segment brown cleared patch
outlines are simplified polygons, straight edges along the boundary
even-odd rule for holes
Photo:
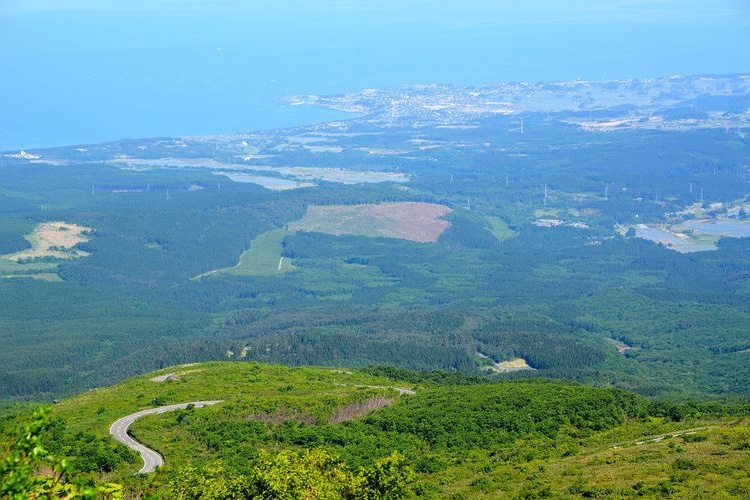
[[[76,244],[89,241],[88,234],[92,228],[57,221],[38,224],[31,235],[25,237],[33,245],[31,249],[4,256],[4,258],[15,261],[40,257],[52,257],[60,259],[70,259],[90,255],[86,252],[72,249]]]
[[[477,355],[491,362],[482,368],[483,370],[490,371],[497,373],[509,373],[527,370],[535,371],[535,369],[528,365],[525,359],[521,358],[515,358],[500,362],[494,362],[491,358],[480,352],[477,352]]]
[[[303,218],[289,225],[289,230],[294,231],[320,232],[337,235],[347,234],[364,236],[396,238],[419,242],[436,242],[451,223],[440,218],[453,211],[448,207],[443,205],[419,202],[395,202],[391,203],[356,205],[310,206]]]
[[[381,397],[375,397],[362,401],[345,405],[338,409],[328,420],[328,424],[336,424],[355,419],[360,417],[374,410],[388,406],[394,403],[396,399],[392,399]]]

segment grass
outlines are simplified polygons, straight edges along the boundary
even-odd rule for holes
[[[280,229],[262,233],[251,242],[250,248],[241,254],[238,264],[234,267],[215,270],[198,277],[202,277],[215,274],[228,274],[244,276],[270,276],[294,270],[292,260],[281,257],[283,239],[292,232]]]
[[[533,212],[533,216],[537,218],[552,217],[558,217],[561,211],[558,209],[549,209],[543,208],[545,209],[535,209]]]
[[[570,456],[559,458],[535,459],[525,463],[505,462],[492,457],[481,450],[475,450],[458,460],[458,465],[431,475],[428,481],[443,485],[440,497],[449,498],[723,498],[750,498],[750,456],[747,451],[750,441],[750,421],[744,420],[715,422],[715,427],[693,434],[669,438],[657,443],[635,444],[635,439],[619,448],[597,441],[617,433],[635,438],[640,427],[637,423],[627,423],[571,449]],[[657,428],[671,428],[675,423],[651,422]],[[681,423],[682,427],[691,424]]]
[[[0,258],[0,278],[29,278],[48,281],[62,281],[57,272],[57,264],[50,262],[34,262],[22,264],[9,259]]]
[[[653,416],[645,420],[629,421],[605,431],[567,435],[564,429],[553,450],[548,442],[521,436],[513,448],[488,441],[485,446],[462,449],[460,453],[431,451],[419,478],[443,498],[578,498],[583,497],[608,498],[662,497],[689,498],[747,498],[750,491],[750,420],[698,420],[677,422]],[[189,413],[182,411],[144,417],[130,427],[135,438],[164,454],[166,470],[217,458],[236,460],[255,449],[256,444],[245,448],[235,446],[231,440],[257,439],[262,425],[269,425],[286,436],[305,435],[304,426],[321,427],[316,435],[326,437],[325,422],[342,410],[385,399],[400,405],[417,401],[397,394],[393,387],[414,388],[420,396],[439,389],[428,383],[416,387],[354,370],[319,367],[288,367],[250,362],[211,362],[175,366],[130,379],[113,387],[94,389],[54,405],[51,416],[65,419],[67,432],[91,432],[108,440],[108,425],[122,416],[160,404],[219,399],[224,402]],[[131,474],[141,463],[125,463],[103,479],[117,479]],[[648,437],[699,427],[695,433],[668,437],[659,442],[635,443]],[[236,455],[223,456],[222,448],[210,443],[228,443]],[[172,380],[153,382],[152,377],[174,373]],[[430,459],[442,465],[431,471]],[[420,457],[406,457],[421,464]],[[307,445],[287,443],[291,447]],[[530,449],[534,456],[525,458]]]
[[[498,217],[490,216],[485,217],[490,224],[490,231],[499,241],[503,241],[512,237],[516,235],[517,233],[510,229],[506,222],[502,219]]]
[[[39,271],[48,271],[55,270],[57,266],[55,263],[47,262],[35,262],[24,264],[19,263],[8,259],[0,258],[0,274],[8,274],[12,273],[15,274]]]
[[[277,398],[282,393],[287,400],[297,398],[299,402],[322,402],[322,396],[347,396],[364,391],[359,385],[371,385],[392,386],[394,381],[360,373],[355,370],[342,370],[325,367],[308,367],[294,368],[250,362],[219,361],[176,366],[139,376],[113,386],[94,389],[62,401],[53,407],[53,416],[65,417],[72,432],[90,430],[104,436],[108,434],[109,425],[116,419],[139,410],[154,407],[153,401],[157,398],[168,404],[202,400],[225,400],[221,405],[243,404]],[[163,382],[152,382],[152,378],[169,373],[175,374],[174,379]],[[388,394],[397,392],[387,389]]]
[[[249,362],[231,362],[227,361],[190,364],[171,367],[133,378],[114,386],[90,390],[53,406],[51,416],[64,419],[68,433],[89,432],[109,440],[109,427],[116,419],[140,410],[157,406],[156,401],[167,404],[206,400],[224,400],[217,406],[196,410],[196,416],[220,422],[240,415],[244,420],[263,413],[272,414],[281,410],[298,411],[301,415],[319,422],[325,422],[340,408],[375,397],[398,398],[399,394],[391,386],[412,387],[408,383],[396,384],[390,379],[363,374],[355,370],[343,370],[327,367],[309,367],[293,368]],[[205,456],[207,451],[194,436],[184,436],[173,425],[174,413],[144,417],[130,427],[139,440],[164,454],[167,468],[179,467]],[[110,477],[130,475],[141,466],[139,460],[121,465]],[[174,375],[171,380],[156,383],[150,379],[170,373]]]
[[[661,442],[610,448],[580,456],[565,458],[549,465],[545,477],[562,493],[571,493],[609,495],[638,496],[639,491],[650,490],[655,494],[671,494],[680,497],[702,498],[719,497],[730,498],[732,494],[739,498],[747,498],[750,493],[750,457],[747,450],[750,439],[749,420],[728,423],[697,433],[666,439]]]

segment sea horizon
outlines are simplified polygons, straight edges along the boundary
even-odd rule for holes
[[[647,2],[619,0],[603,6],[584,0],[574,1],[564,7],[548,0],[532,1],[526,6],[480,0],[469,0],[459,8],[448,2],[372,0],[350,5],[338,0],[324,0],[312,6],[298,0],[286,0],[273,7],[252,5],[236,0],[224,0],[207,5],[195,1],[71,0],[62,3],[45,0],[10,1],[0,7],[0,68],[0,150],[6,151],[103,142],[127,138],[243,133],[304,125],[345,118],[347,114],[316,107],[288,106],[283,98],[301,94],[331,95],[357,92],[365,88],[390,88],[416,84],[487,85],[503,82],[643,79],[696,74],[736,74],[750,72],[750,63],[738,56],[738,47],[750,46],[749,8],[734,0],[719,0],[708,7],[698,0]]]

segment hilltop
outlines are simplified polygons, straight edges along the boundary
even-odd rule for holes
[[[89,391],[60,402],[50,411],[51,425],[42,438],[47,448],[59,456],[68,456],[72,465],[71,480],[124,483],[126,491],[148,491],[170,496],[199,497],[202,492],[244,484],[259,487],[258,478],[313,471],[292,486],[279,478],[273,485],[306,489],[304,478],[329,477],[328,482],[357,481],[386,464],[410,494],[430,497],[523,498],[599,496],[607,497],[723,495],[728,498],[741,498],[750,492],[747,450],[750,443],[747,408],[716,405],[663,405],[620,390],[590,388],[576,384],[548,380],[495,382],[443,372],[415,372],[385,368],[358,370],[307,367],[293,368],[244,362],[213,362],[171,367],[108,387]],[[112,440],[107,429],[116,419],[142,409],[205,399],[223,400],[213,406],[179,410],[145,416],[130,426],[133,437],[164,455],[165,465],[155,475],[132,476],[142,463],[137,456]],[[4,421],[6,437],[15,420]]]

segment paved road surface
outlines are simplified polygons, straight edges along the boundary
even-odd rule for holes
[[[138,472],[144,474],[152,472],[158,467],[163,465],[163,458],[155,451],[141,444],[128,435],[128,428],[135,420],[146,415],[153,414],[159,414],[180,409],[184,409],[191,404],[198,408],[208,405],[214,405],[222,401],[202,401],[197,402],[169,405],[140,411],[121,418],[114,422],[110,427],[110,434],[118,441],[139,453],[144,461],[144,465]]]

